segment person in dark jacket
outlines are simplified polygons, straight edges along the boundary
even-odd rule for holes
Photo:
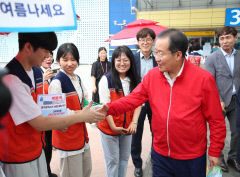
[[[138,32],[136,37],[140,48],[140,51],[135,54],[134,56],[138,74],[141,79],[145,76],[150,69],[157,66],[157,64],[155,60],[155,58],[152,52],[152,48],[156,36],[155,32],[151,29],[147,28],[144,28]],[[132,137],[131,154],[133,163],[135,167],[135,169],[134,173],[135,177],[141,177],[142,175],[142,161],[141,157],[142,145],[142,137],[144,125],[144,123],[146,116],[147,115],[149,122],[149,123],[151,127],[151,122],[152,114],[150,106],[148,100],[142,107],[142,108],[138,121],[137,131],[135,135],[134,133]]]
[[[240,164],[236,160],[238,144],[238,134],[236,129],[235,110],[235,102],[237,90],[240,86],[240,55],[239,51],[234,48],[234,45],[238,39],[237,31],[234,27],[224,26],[218,33],[218,37],[221,48],[207,57],[205,65],[206,70],[210,72],[214,76],[216,83],[220,96],[220,100],[222,108],[223,115],[228,119],[230,128],[231,135],[230,148],[230,152],[229,150],[226,164],[223,152],[220,159],[221,161],[220,166],[224,172],[229,172],[228,165],[232,167],[240,173]]]

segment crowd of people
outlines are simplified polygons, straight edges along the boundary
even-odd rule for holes
[[[140,50],[134,55],[128,46],[120,46],[115,49],[112,55],[111,62],[108,61],[106,48],[99,47],[97,61],[93,63],[91,72],[92,82],[92,100],[88,96],[88,92],[81,78],[75,72],[80,63],[80,57],[77,47],[72,43],[61,44],[56,53],[56,60],[59,66],[59,70],[54,70],[50,67],[54,61],[52,52],[57,48],[57,35],[53,32],[41,33],[18,33],[19,53],[5,66],[9,71],[8,75],[4,76],[3,81],[10,91],[13,99],[12,105],[8,112],[1,118],[0,123],[3,127],[0,131],[0,174],[4,177],[54,177],[58,176],[52,173],[50,166],[53,146],[60,156],[60,177],[90,177],[92,169],[92,160],[86,123],[96,123],[100,133],[105,161],[106,173],[108,177],[126,177],[129,157],[131,156],[135,168],[134,177],[143,177],[143,172],[141,155],[143,130],[145,118],[149,119],[152,142],[151,153],[153,177],[205,177],[207,165],[212,169],[219,165],[223,171],[227,172],[229,165],[240,173],[240,53],[234,49],[234,45],[238,38],[236,29],[232,27],[223,27],[218,34],[220,48],[206,58],[205,69],[200,67],[201,56],[198,52],[200,46],[193,46],[194,50],[187,55],[189,44],[187,37],[178,29],[168,29],[156,35],[153,30],[146,28],[141,29],[136,36]],[[66,94],[66,116],[51,116],[43,117],[41,110],[37,103],[37,96],[43,94],[62,94]],[[222,152],[225,144],[226,131],[225,118],[230,122],[231,139],[230,148],[226,162]],[[207,153],[207,122],[210,130],[210,145]],[[93,100],[97,104],[101,104],[100,108],[90,109],[93,105]],[[155,43],[154,52],[152,49]]]
[[[199,42],[197,39],[197,42],[192,42],[194,41],[188,43],[188,48],[186,54],[186,59],[190,61],[192,63],[198,66],[200,66],[200,64],[205,64],[205,59],[206,61],[207,56],[216,51],[219,49],[219,45],[218,42],[216,42],[211,45],[209,44],[211,43],[205,42],[206,43],[202,46],[204,47],[201,47]],[[205,50],[204,48],[205,46]]]

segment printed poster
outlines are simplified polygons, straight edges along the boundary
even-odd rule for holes
[[[41,109],[42,113],[42,114],[44,117],[49,116],[62,116],[66,115],[67,111],[66,104],[66,98],[65,94],[48,94],[46,95],[38,95],[38,98],[37,103]]]

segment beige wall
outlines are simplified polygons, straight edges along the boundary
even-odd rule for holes
[[[225,12],[226,8],[216,8],[212,9],[201,9],[183,10],[161,11],[146,11],[138,12],[137,15],[137,19],[147,19],[151,20],[158,21],[160,25],[173,28],[186,29],[213,29],[221,27],[223,27],[225,22]]]

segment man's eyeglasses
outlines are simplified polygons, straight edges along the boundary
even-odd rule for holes
[[[154,40],[150,38],[145,38],[147,39],[140,39],[138,40],[142,43],[150,43]]]
[[[153,54],[155,58],[163,58],[169,54],[173,54],[172,55],[176,53],[177,52],[170,52],[172,51],[168,52],[165,52],[165,53],[161,51],[154,51]]]

